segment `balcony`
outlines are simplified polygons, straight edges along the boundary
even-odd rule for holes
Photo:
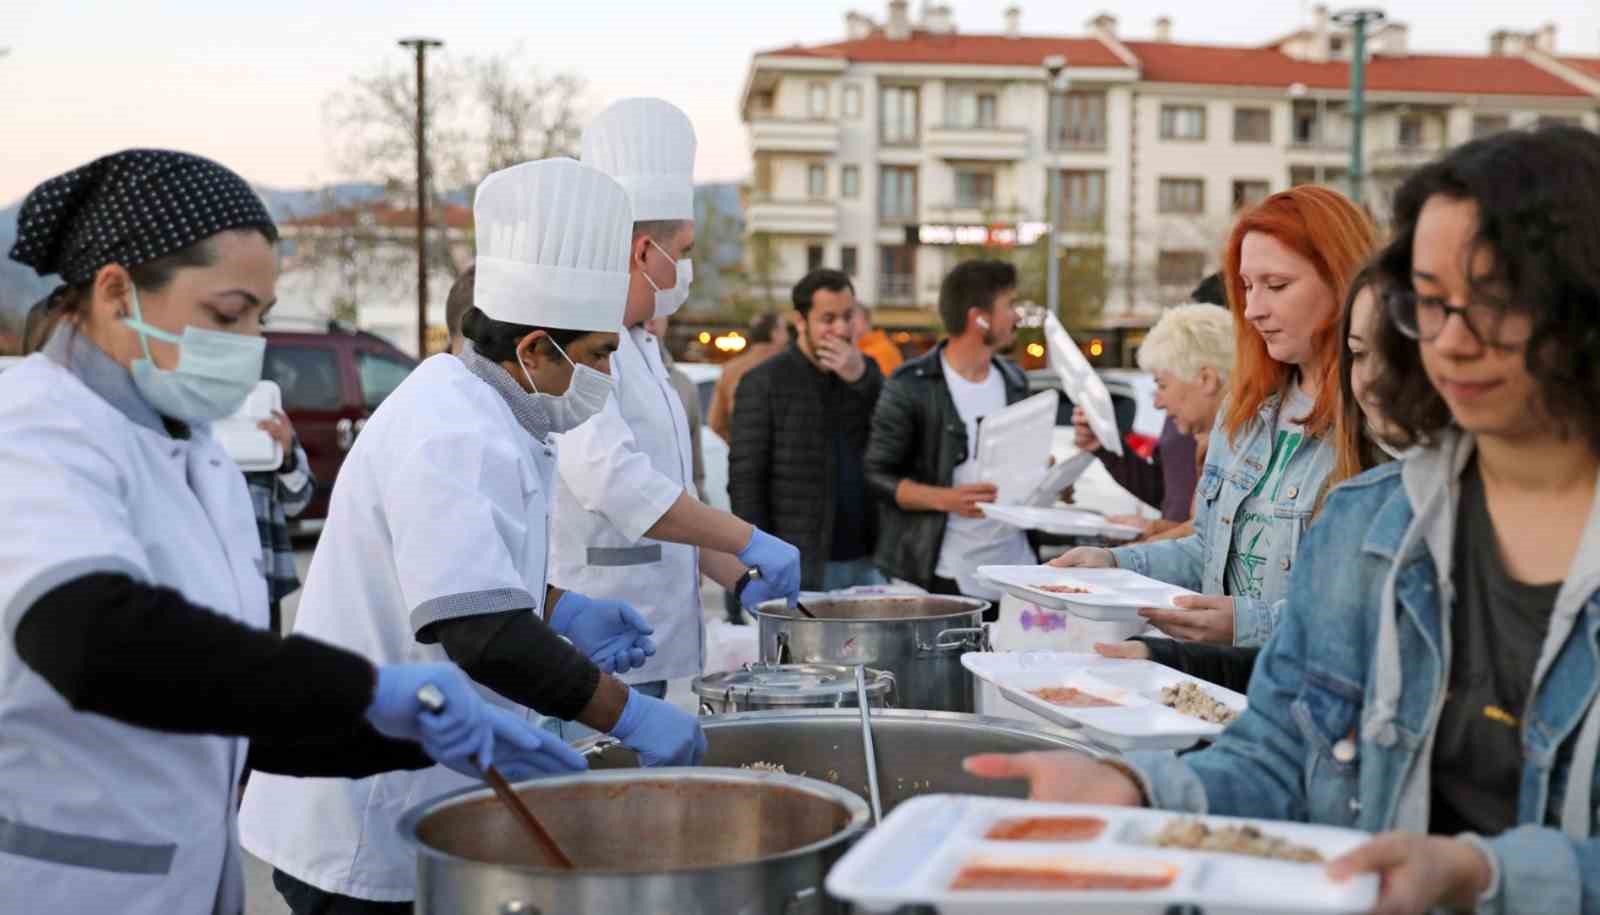
[[[837,206],[831,199],[775,199],[757,194],[751,196],[745,217],[747,232],[793,235],[831,236],[836,233],[838,222]]]
[[[753,149],[757,152],[777,152],[806,153],[830,155],[837,153],[839,146],[840,128],[838,122],[812,119],[792,119],[769,116],[757,116],[749,123]]]
[[[1367,153],[1367,167],[1369,171],[1390,170],[1407,170],[1421,167],[1444,153],[1445,147],[1438,144],[1423,143],[1412,145],[1395,145],[1373,149]]]
[[[878,299],[881,304],[894,305],[915,304],[915,276],[908,274],[880,274],[878,286]]]
[[[973,127],[944,125],[928,127],[924,144],[929,153],[935,157],[952,160],[1017,161],[1026,157],[1029,133],[1025,127]]]

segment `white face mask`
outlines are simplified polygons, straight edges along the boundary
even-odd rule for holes
[[[692,281],[692,259],[675,260],[675,282],[670,288],[662,289],[650,277],[647,271],[643,276],[655,291],[654,318],[669,317],[678,311],[688,298],[690,285]],[[664,257],[671,256],[652,239],[647,239]]]
[[[533,382],[519,351],[517,355],[519,367],[533,392],[530,396],[543,405],[551,422],[551,431],[557,433],[570,431],[603,409],[613,390],[613,378],[588,366],[575,364],[552,338],[551,343],[573,368],[573,374],[565,392],[559,395],[541,393]]]

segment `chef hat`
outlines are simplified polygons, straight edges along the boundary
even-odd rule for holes
[[[636,221],[695,219],[693,169],[696,146],[694,130],[687,116],[674,105],[656,98],[631,98],[616,102],[600,113],[582,134],[582,160],[616,179],[629,193]]]
[[[620,331],[629,285],[627,257],[634,222],[626,191],[609,176],[569,158],[554,158],[517,165],[491,174],[478,186],[474,206],[476,247],[474,305],[493,320],[529,326],[587,331]]]

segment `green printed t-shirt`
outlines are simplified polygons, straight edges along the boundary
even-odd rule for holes
[[[1307,438],[1304,428],[1298,420],[1305,419],[1315,403],[1295,383],[1280,407],[1271,456],[1267,469],[1252,492],[1242,502],[1236,514],[1232,540],[1224,581],[1225,593],[1230,596],[1263,599],[1263,584],[1268,563],[1274,561],[1283,548],[1275,541],[1290,536],[1291,519],[1278,519],[1273,516],[1273,506],[1280,498],[1286,469]]]

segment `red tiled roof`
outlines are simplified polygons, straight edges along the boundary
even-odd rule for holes
[[[1079,37],[1021,36],[1016,38],[1000,35],[930,33],[918,29],[906,40],[890,40],[879,29],[867,38],[810,46],[795,46],[759,52],[758,56],[795,56],[842,59],[867,63],[917,63],[1022,66],[1038,66],[1049,55],[1063,54],[1072,66],[1101,67],[1123,67],[1127,64],[1098,39]]]
[[[1275,48],[1222,47],[1136,41],[1126,45],[1141,61],[1142,79],[1153,82],[1285,87],[1298,82],[1315,89],[1343,89],[1349,86],[1349,65],[1344,62],[1318,63],[1293,59]],[[1403,57],[1374,57],[1366,67],[1366,87],[1373,91],[1585,97],[1586,92],[1520,58],[1416,54]]]
[[[284,226],[300,228],[347,228],[355,225],[359,214],[369,214],[375,227],[393,229],[414,229],[416,222],[416,209],[396,207],[386,203],[378,203],[368,206],[335,210],[285,221]],[[444,224],[451,229],[471,230],[473,224],[472,210],[467,207],[448,203],[444,208]],[[430,224],[438,225],[436,215],[430,208]]]
[[[1600,58],[1572,57],[1561,57],[1559,61],[1590,76],[1600,80]]]

